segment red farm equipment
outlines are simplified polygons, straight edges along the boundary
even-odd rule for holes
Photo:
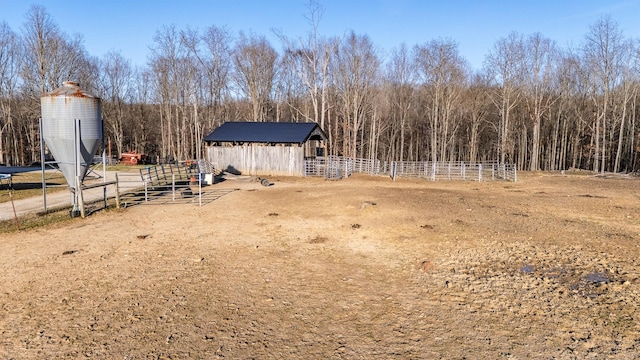
[[[147,160],[147,155],[145,154],[138,153],[135,151],[131,151],[133,152],[128,152],[122,153],[119,159],[119,162],[126,165],[131,165],[146,164]]]

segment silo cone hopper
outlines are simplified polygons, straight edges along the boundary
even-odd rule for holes
[[[78,212],[78,195],[77,186],[83,181],[95,154],[99,147],[103,142],[103,129],[101,113],[101,102],[99,98],[82,90],[77,83],[68,81],[63,83],[62,87],[41,96],[42,136],[45,142],[55,159],[69,186],[72,196],[73,209],[72,216]]]

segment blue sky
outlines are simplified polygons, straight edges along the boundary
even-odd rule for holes
[[[485,56],[496,41],[514,31],[524,34],[538,32],[556,41],[561,47],[578,46],[592,24],[603,15],[609,15],[617,22],[627,37],[640,38],[640,0],[512,0],[508,1],[418,0],[319,0],[324,9],[319,29],[321,34],[326,36],[341,35],[353,29],[357,34],[367,34],[384,55],[403,42],[410,46],[445,37],[454,39],[459,45],[460,53],[477,69],[481,67]],[[307,0],[89,0],[85,1],[55,0],[44,1],[0,0],[0,21],[6,21],[14,31],[20,32],[28,10],[33,3],[43,5],[61,30],[70,35],[78,33],[83,35],[85,47],[91,55],[100,57],[111,50],[118,50],[135,64],[145,65],[155,32],[162,26],[174,24],[179,29],[189,27],[202,29],[211,25],[226,26],[235,34],[242,31],[265,35],[278,50],[281,46],[272,29],[280,29],[286,36],[296,38],[304,35],[310,30],[306,16]]]

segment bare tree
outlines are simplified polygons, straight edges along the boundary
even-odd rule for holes
[[[160,116],[155,115],[159,108],[153,105],[155,104],[152,86],[154,77],[150,70],[145,68],[136,68],[133,73],[133,77],[131,93],[131,104],[127,113],[128,118],[131,122],[134,148],[139,149],[146,153],[160,154],[158,141],[161,130],[157,125],[156,119]]]
[[[620,84],[622,66],[624,62],[622,58],[624,43],[622,34],[617,24],[609,17],[605,16],[598,20],[595,24],[591,26],[585,40],[583,51],[585,61],[590,77],[590,97],[597,110],[595,121],[595,149],[593,165],[593,170],[604,172],[607,165],[606,157],[607,141],[607,131],[611,123],[613,95],[614,88]]]
[[[6,24],[0,24],[0,163],[25,164],[39,159],[38,123],[40,96],[68,80],[79,81],[84,88],[103,97],[106,132],[118,152],[134,149],[157,155],[159,161],[171,161],[202,156],[202,135],[227,119],[315,121],[329,134],[329,153],[374,159],[382,156],[386,160],[459,160],[514,162],[520,169],[565,169],[571,167],[589,168],[598,171],[636,171],[640,168],[638,116],[640,54],[637,43],[629,40],[610,17],[603,17],[589,29],[579,49],[558,49],[553,41],[538,34],[523,36],[514,32],[496,41],[487,55],[482,71],[472,76],[453,39],[433,40],[417,46],[394,48],[383,68],[380,55],[368,37],[351,32],[339,39],[323,37],[319,29],[323,11],[319,0],[308,0],[308,33],[294,39],[277,32],[283,46],[282,56],[260,34],[233,38],[227,28],[214,26],[199,30],[162,26],[153,39],[148,66],[134,71],[125,56],[115,51],[100,59],[91,56],[84,50],[82,35],[64,35],[43,6],[33,5],[26,14],[21,34],[14,34]]]
[[[267,106],[271,97],[277,70],[276,66],[278,58],[278,54],[269,43],[264,36],[251,35],[247,37],[242,32],[236,45],[233,57],[235,66],[234,78],[239,90],[250,100],[252,109],[252,118],[254,121],[265,120],[268,109]]]
[[[490,75],[494,82],[493,91],[491,91],[491,98],[500,113],[499,123],[497,127],[497,148],[499,156],[499,161],[504,164],[509,156],[513,155],[513,149],[514,145],[511,133],[511,114],[520,99],[521,95],[520,89],[522,82],[522,68],[524,53],[524,45],[522,36],[516,33],[511,33],[508,37],[499,39],[494,45],[490,52],[485,59],[485,69]]]
[[[530,170],[533,171],[540,169],[540,159],[541,127],[543,118],[548,115],[554,101],[556,101],[557,97],[552,88],[555,83],[553,80],[555,74],[556,56],[555,44],[549,39],[544,37],[538,32],[529,36],[525,41],[525,49],[523,79],[524,100],[526,104],[529,117],[533,125],[532,132],[532,148],[530,154]]]
[[[488,96],[488,92],[490,87],[489,82],[484,73],[476,73],[472,78],[470,83],[463,93],[461,106],[463,115],[466,119],[465,123],[467,136],[465,139],[468,145],[468,161],[474,163],[480,160],[481,135],[487,123],[490,111],[490,106],[493,106]]]
[[[326,39],[320,36],[318,27],[322,16],[323,10],[322,6],[315,0],[310,0],[307,6],[308,10],[307,20],[311,28],[306,37],[292,40],[281,34],[277,34],[285,45],[285,54],[284,59],[287,66],[292,69],[294,73],[305,87],[311,103],[312,111],[310,116],[297,109],[295,109],[308,119],[320,124],[320,128],[325,128],[325,121],[328,104],[328,95],[327,97],[329,74],[329,66],[333,55],[337,49],[340,41],[336,38]]]
[[[595,119],[596,109],[589,96],[591,76],[583,63],[583,57],[575,51],[565,51],[559,64],[557,75],[560,83],[559,87],[562,94],[559,101],[557,120],[561,127],[561,141],[560,150],[561,156],[559,160],[561,170],[567,167],[578,168],[584,168],[593,167],[594,151],[594,145]]]
[[[402,161],[405,159],[407,134],[411,129],[411,115],[412,111],[415,106],[415,95],[417,76],[417,71],[414,57],[410,56],[407,46],[403,43],[399,48],[392,51],[390,62],[387,63],[386,75],[386,79],[388,86],[388,96],[390,100],[390,109],[392,138],[390,144],[396,150],[391,153],[392,159]],[[396,138],[398,142],[396,147]]]
[[[639,77],[636,75],[640,69],[638,50],[631,41],[624,41],[620,49],[620,82],[614,92],[615,101],[614,102],[613,120],[612,129],[618,131],[617,145],[615,149],[615,159],[613,162],[613,172],[620,172],[625,140],[625,134],[630,143],[635,137],[635,128],[632,121],[628,122],[633,126],[627,126],[627,117],[633,117],[632,105],[638,91],[638,83]],[[610,143],[612,141],[613,131],[611,131]]]
[[[19,42],[17,34],[12,31],[7,23],[3,21],[0,25],[0,57],[0,163],[7,163],[8,150],[6,145],[7,135],[13,135],[13,117],[12,110],[16,103],[17,89],[19,79],[18,75],[19,71]]]
[[[341,102],[339,111],[342,117],[342,152],[343,156],[362,157],[363,151],[361,146],[362,126],[367,116],[371,116],[373,91],[376,84],[380,62],[378,55],[369,37],[365,35],[357,35],[352,31],[340,47],[336,55],[336,60],[334,65],[335,87]]]
[[[555,67],[554,86],[558,94],[557,99],[550,110],[550,116],[552,119],[551,131],[547,140],[549,144],[546,156],[547,168],[550,170],[566,169],[568,166],[568,157],[570,154],[570,149],[569,145],[572,139],[570,132],[575,128],[576,123],[572,120],[576,118],[573,114],[580,97],[580,88],[577,84],[579,81],[580,65],[578,57],[568,52],[559,52]],[[575,163],[570,166],[576,167]]]
[[[181,42],[180,36],[175,26],[163,26],[154,37],[154,45],[151,50],[150,66],[154,75],[154,83],[157,100],[160,104],[161,150],[161,156],[164,161],[180,159],[178,141],[180,137],[179,112],[178,104],[181,81],[181,62],[185,52]]]
[[[453,154],[450,147],[455,144],[454,140],[457,124],[453,115],[454,110],[458,106],[463,88],[466,86],[468,65],[464,59],[459,55],[457,45],[452,39],[433,40],[425,45],[415,47],[416,62],[423,84],[427,102],[424,116],[429,120],[430,130],[430,156],[432,161],[448,160],[448,155]]]
[[[223,27],[210,26],[201,33],[194,30],[188,30],[181,32],[182,41],[189,53],[196,61],[198,68],[198,75],[201,80],[199,98],[207,110],[211,110],[211,115],[205,127],[210,129],[219,124],[220,120],[222,103],[225,97],[229,87],[229,77],[232,66],[230,45],[232,40],[229,31]]]
[[[30,150],[29,158],[34,162],[39,156],[39,134],[37,122],[39,116],[38,105],[41,95],[58,87],[66,80],[75,80],[80,82],[86,90],[94,90],[90,74],[95,73],[95,64],[87,55],[82,43],[82,38],[79,34],[70,39],[61,32],[43,6],[33,5],[27,14],[23,28],[22,39],[23,47],[21,65],[21,77],[22,93],[29,100],[21,119],[22,133],[25,137],[26,147]]]
[[[276,104],[276,111],[275,118],[277,122],[281,119],[287,119],[295,122],[302,121],[314,121],[311,110],[312,106],[304,83],[300,81],[295,65],[291,65],[298,61],[290,58],[295,55],[286,50],[281,59],[278,73],[275,80],[274,93],[274,100]]]
[[[24,26],[23,36],[25,57],[23,62],[22,77],[25,89],[31,98],[38,99],[43,94],[56,88],[59,84],[54,82],[50,75],[51,61],[54,52],[61,47],[62,38],[58,27],[53,21],[50,16],[42,6],[33,5],[26,16],[27,20]]]
[[[60,86],[62,82],[71,79],[79,81],[87,79],[86,73],[91,71],[87,68],[89,63],[82,42],[82,37],[77,35],[71,39],[61,32],[44,7],[35,4],[26,15],[27,20],[24,25],[23,40],[24,44],[22,78],[27,95],[38,101],[41,95]]]
[[[125,125],[124,120],[126,116],[125,111],[127,110],[126,106],[130,101],[133,77],[133,71],[129,60],[127,59],[119,52],[112,51],[107,53],[101,63],[100,70],[100,90],[103,100],[103,108],[104,120],[114,141],[117,153],[121,154],[123,151],[125,133],[124,129]]]

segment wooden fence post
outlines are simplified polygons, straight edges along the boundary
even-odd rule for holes
[[[116,180],[115,187],[115,192],[116,208],[120,209],[120,205],[119,188],[119,181],[118,174],[116,171],[115,178],[115,182]]]

